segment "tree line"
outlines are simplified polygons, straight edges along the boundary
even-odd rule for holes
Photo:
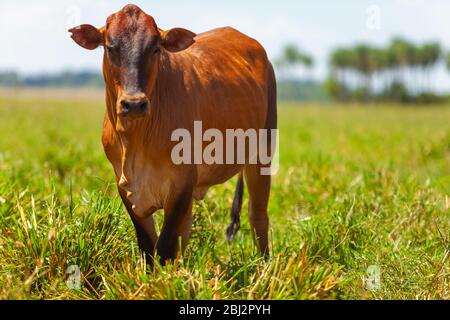
[[[450,71],[450,54],[446,55],[440,44],[436,42],[431,42],[420,44],[416,44],[400,37],[396,37],[385,47],[379,47],[368,44],[360,43],[350,47],[341,47],[331,52],[329,59],[329,75],[323,85],[323,89],[332,98],[342,101],[395,101],[407,103],[412,102],[439,102],[447,98],[436,94],[433,75],[439,66],[445,63]],[[300,50],[294,45],[287,45],[282,54],[275,62],[283,81],[292,82],[300,69],[310,70],[314,64],[314,60],[311,56]]]
[[[279,99],[284,100],[300,101],[305,100],[313,100],[320,101],[332,99],[343,101],[395,101],[405,103],[431,103],[442,102],[450,100],[448,95],[438,95],[435,90],[435,81],[434,76],[437,69],[446,65],[450,71],[450,57],[438,42],[431,42],[420,44],[416,44],[403,38],[397,37],[384,47],[361,43],[351,46],[338,48],[330,53],[329,60],[329,74],[327,79],[322,83],[313,80],[312,73],[315,63],[313,56],[292,44],[286,45],[282,53],[275,61],[279,83]],[[64,71],[59,73],[49,74],[21,75],[13,71],[0,72],[0,86],[7,87],[58,87],[103,86],[103,81],[101,73],[94,71]]]
[[[57,73],[43,73],[31,75],[21,75],[14,71],[5,71],[0,73],[0,86],[7,87],[103,87],[103,78],[100,72],[93,71],[64,71]]]
[[[439,43],[433,42],[417,45],[402,38],[394,38],[387,47],[377,47],[365,44],[360,44],[347,48],[339,48],[332,52],[330,58],[330,75],[325,84],[325,88],[330,95],[339,100],[397,100],[403,102],[413,101],[422,99],[439,100],[439,98],[435,93],[433,74],[445,55]]]

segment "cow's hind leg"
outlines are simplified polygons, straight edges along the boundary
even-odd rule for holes
[[[264,166],[260,164],[247,165],[244,170],[245,179],[247,183],[249,195],[249,217],[252,230],[255,241],[262,255],[269,257],[269,241],[268,232],[269,228],[268,207],[271,184],[271,176],[262,174],[262,169],[270,170],[270,166]],[[275,152],[271,130],[277,129],[277,92],[275,74],[271,65],[268,74],[268,105],[266,122],[265,127],[268,131],[266,143],[267,150],[266,154],[273,156]]]
[[[245,179],[247,183],[249,194],[249,217],[252,230],[255,241],[262,255],[267,259],[269,256],[269,238],[268,233],[269,229],[268,206],[270,194],[271,182],[271,177],[266,170],[270,170],[270,166],[258,164],[254,165],[248,165],[244,170]],[[268,154],[273,157],[275,153],[273,137],[271,131],[277,128],[277,91],[275,75],[272,65],[270,65],[268,76],[268,105],[266,122],[265,127],[268,131],[266,143]],[[265,169],[264,175],[261,169]],[[261,145],[258,147],[261,149]]]
[[[253,236],[256,244],[260,252],[264,257],[268,258],[269,254],[269,241],[268,232],[269,228],[268,207],[271,183],[271,177],[266,175],[261,175],[261,166],[257,165],[250,165],[245,168],[244,172],[249,194],[249,218]]]
[[[139,248],[146,259],[147,263],[152,263],[153,256],[158,238],[157,235],[154,224],[153,215],[143,219],[136,217],[132,209],[132,206],[125,194],[125,192],[119,189],[119,193],[126,208],[129,214],[135,228],[138,242]]]

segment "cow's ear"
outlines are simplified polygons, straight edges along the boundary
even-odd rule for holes
[[[89,50],[93,50],[103,44],[103,36],[104,28],[98,29],[91,25],[85,24],[68,30],[71,34],[72,32],[71,38],[79,45],[84,48]]]
[[[171,52],[178,52],[186,49],[192,45],[195,41],[196,34],[188,30],[181,28],[174,28],[167,31],[161,31],[162,46],[167,50]]]

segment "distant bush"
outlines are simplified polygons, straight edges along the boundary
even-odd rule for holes
[[[324,101],[329,100],[329,96],[327,94],[324,90],[321,84],[311,81],[290,80],[278,81],[278,99],[282,101]]]
[[[403,84],[398,82],[394,82],[387,90],[380,95],[381,100],[385,100],[402,103],[408,103],[412,101],[413,99],[409,94],[407,89]]]
[[[341,101],[345,101],[349,99],[349,92],[347,88],[334,77],[329,77],[323,84],[322,86],[325,93],[330,97]]]
[[[103,78],[100,74],[96,72],[86,71],[80,72],[64,72],[59,74],[49,75],[45,75],[28,76],[23,79],[23,85],[27,86],[36,87],[55,86],[53,87],[65,86],[72,87],[95,86],[99,87],[103,85]]]
[[[0,85],[9,87],[16,86],[20,85],[20,79],[18,74],[16,73],[18,72],[10,71],[5,71],[7,72],[0,73]]]
[[[0,73],[0,86],[7,87],[16,87],[20,86],[31,87],[103,87],[103,78],[100,73],[93,71],[81,71],[77,72],[69,71],[65,71],[60,73],[48,74],[46,73],[34,75],[21,76],[16,72],[9,71]]]

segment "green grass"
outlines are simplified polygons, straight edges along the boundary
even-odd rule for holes
[[[242,229],[232,246],[227,245],[224,236],[236,181],[213,188],[203,202],[196,203],[194,228],[188,252],[172,265],[148,270],[140,256],[133,227],[117,195],[112,170],[103,153],[100,141],[104,106],[98,99],[74,101],[7,97],[0,100],[0,299],[340,299],[450,299],[450,199],[450,107],[405,108],[394,106],[351,107],[341,106],[328,107],[283,105],[279,109],[281,170],[274,178],[270,205],[272,258],[268,263],[260,260],[253,245],[245,209]],[[82,290],[72,290],[66,286],[66,270],[69,265],[78,265],[82,272]],[[371,291],[365,286],[366,271],[371,264],[381,268],[381,288]],[[161,226],[161,213],[157,222]]]

